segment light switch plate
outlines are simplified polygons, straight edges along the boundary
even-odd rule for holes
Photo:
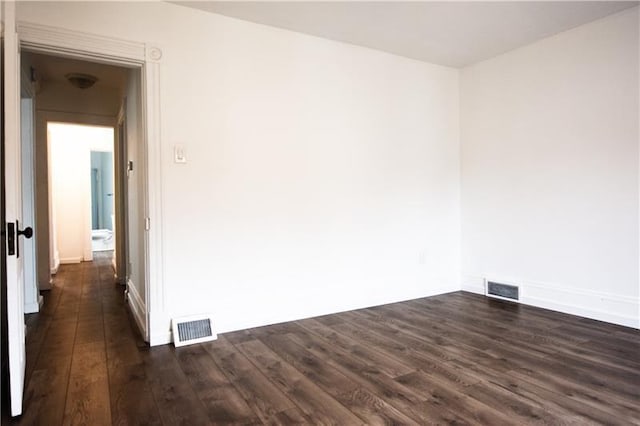
[[[174,162],[176,163],[183,164],[187,162],[185,150],[183,146],[181,145],[175,145],[174,148]]]

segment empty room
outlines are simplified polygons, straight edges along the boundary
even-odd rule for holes
[[[2,197],[2,425],[113,425],[299,424],[640,425],[640,3],[636,1],[375,2],[153,1],[2,1]],[[79,130],[73,138],[59,128],[101,130],[100,146]],[[78,236],[77,252],[67,250],[72,235]]]

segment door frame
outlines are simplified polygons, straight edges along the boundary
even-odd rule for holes
[[[20,121],[21,130],[20,134],[21,154],[22,204],[22,219],[25,226],[36,228],[35,205],[35,175],[34,171],[35,157],[35,131],[36,125],[34,103],[35,93],[27,76],[22,68],[20,75],[21,80]],[[32,238],[24,241],[24,279],[23,283],[25,290],[25,314],[39,312],[44,298],[40,295],[37,277],[37,252],[38,236],[35,232]]]
[[[141,90],[143,134],[142,141],[142,148],[145,154],[143,159],[144,163],[138,170],[144,170],[144,196],[142,202],[145,220],[144,245],[145,293],[144,308],[146,320],[142,322],[145,326],[142,332],[144,338],[152,346],[171,343],[171,335],[167,325],[169,321],[165,313],[165,293],[163,277],[163,261],[162,200],[160,96],[160,61],[163,53],[158,46],[146,43],[130,41],[24,22],[16,22],[20,48],[34,52],[132,68],[140,68],[142,79]]]

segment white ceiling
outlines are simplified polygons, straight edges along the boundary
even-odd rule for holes
[[[260,1],[176,1],[177,4],[245,20],[371,48],[432,63],[455,67],[461,67],[478,62],[546,37],[637,5],[638,1],[564,1],[460,2],[371,2],[349,1],[309,2],[286,1],[282,2]]]

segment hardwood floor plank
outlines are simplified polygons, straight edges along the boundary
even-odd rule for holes
[[[530,395],[524,395],[513,392],[491,383],[485,382],[481,382],[466,389],[465,394],[470,397],[485,404],[496,408],[500,407],[503,413],[507,414],[515,422],[522,424],[594,425],[597,424],[575,413],[569,413],[561,411],[554,411],[549,404],[540,405],[536,399],[528,397]]]
[[[363,422],[337,401],[308,379],[289,364],[285,362],[276,354],[260,341],[255,340],[238,344],[236,347],[295,404],[302,412],[324,424],[358,424]]]
[[[421,396],[397,382],[374,366],[366,363],[359,359],[352,357],[350,353],[334,346],[328,341],[321,339],[311,333],[297,333],[291,335],[290,338],[318,357],[326,360],[327,363],[361,385],[371,393],[381,397],[387,403],[411,418],[414,422],[423,423],[430,420],[420,405],[422,401]]]
[[[548,394],[549,398],[586,416],[604,424],[633,424],[640,425],[640,417],[638,417],[638,399],[631,401],[620,397],[610,392],[601,392],[592,388],[587,388],[574,380],[564,377],[538,370],[521,369],[510,372],[510,377],[517,382],[520,387],[525,386],[529,383],[543,389],[548,390],[554,394]],[[538,391],[542,394],[546,393]]]
[[[269,425],[279,425],[283,426],[294,425],[300,425],[313,424],[313,419],[303,413],[297,407],[291,409],[285,410],[277,413],[269,419],[264,422],[264,424]]]
[[[174,348],[167,346],[163,346],[154,351],[147,352],[142,356],[145,374],[147,378],[163,424],[205,425],[209,423],[207,412],[191,386],[174,355]]]
[[[448,361],[455,359],[472,359],[474,363],[478,363],[488,368],[497,369],[504,372],[519,365],[504,357],[491,355],[486,348],[480,349],[450,337],[444,337],[436,332],[428,331],[423,328],[414,326],[405,320],[400,320],[393,318],[386,318],[382,319],[378,317],[375,322],[382,322],[382,326],[370,325],[372,335],[381,329],[390,331],[380,333],[388,336],[391,331],[391,338],[398,341],[407,343],[411,349],[409,353],[419,365],[424,362],[432,363],[423,369],[446,376],[454,383],[458,382],[463,385],[474,383],[476,379],[470,378],[462,372],[447,370],[440,367],[449,365]],[[367,321],[359,323],[363,328],[367,326]],[[418,360],[415,359],[417,351]],[[426,357],[427,359],[419,360]]]
[[[360,385],[341,373],[289,338],[289,334],[283,335],[262,335],[259,339],[284,360],[310,380],[317,385],[368,424],[408,424],[414,421],[407,417],[398,410],[388,404],[381,398],[371,393]]]
[[[402,341],[401,337],[396,336],[390,339],[371,330],[367,330],[359,327],[354,324],[342,324],[335,327],[347,334],[351,335],[356,339],[360,339],[368,345],[375,347],[379,350],[383,350],[390,356],[402,360],[403,363],[414,366],[415,369],[420,369],[427,372],[435,377],[439,377],[453,387],[463,387],[474,383],[478,380],[466,374],[462,369],[454,368],[446,361],[441,360],[438,356],[433,356],[431,350],[438,350],[433,346],[425,345],[422,341],[415,345],[407,346],[398,346],[398,342]]]
[[[468,397],[459,390],[452,389],[444,382],[437,380],[421,371],[419,371],[394,379],[401,384],[422,394],[425,400],[424,405],[435,423],[448,422],[453,419],[471,424],[494,425],[507,425],[512,423],[510,419],[501,412]]]
[[[266,336],[260,338],[260,341],[265,344],[282,359],[314,383],[317,384],[327,391],[348,392],[354,391],[359,388],[358,384],[347,377],[330,366],[325,362],[290,339],[288,334],[284,335]]]
[[[143,363],[138,364],[118,364],[117,369],[113,370],[109,369],[109,390],[111,405],[112,425],[162,425],[158,407],[155,403]]]
[[[522,326],[505,328],[505,324],[496,319],[487,319],[484,315],[479,319],[476,310],[473,315],[462,313],[470,310],[461,306],[454,319],[446,315],[446,311],[438,311],[439,307],[430,311],[439,312],[449,321],[455,321],[463,327],[470,327],[480,329],[486,333],[490,330],[498,328],[499,335],[494,333],[488,336],[492,338],[501,337],[507,337],[509,341],[515,341],[515,345],[527,344],[529,349],[541,352],[548,355],[560,351],[569,353],[575,356],[579,354],[591,358],[596,357],[602,361],[609,359],[609,363],[617,367],[621,365],[627,366],[630,371],[637,371],[640,366],[640,360],[633,357],[625,356],[620,357],[617,351],[612,353],[604,347],[604,352],[596,347],[584,347],[591,342],[585,335],[578,337],[575,333],[558,331],[563,327],[556,321],[552,322],[545,320],[533,321]],[[414,301],[425,306],[422,300]],[[640,347],[634,348],[636,352],[640,351]],[[456,305],[455,300],[451,305]]]
[[[104,322],[100,315],[99,319],[83,320],[79,318],[75,338],[75,344],[79,344],[97,342],[104,342]]]
[[[68,425],[79,425],[83,424],[100,425],[111,425],[111,418],[109,392],[109,387],[106,364],[106,356],[103,342],[95,342],[76,346],[74,348],[68,387],[64,419],[63,424]]]
[[[49,362],[46,368],[38,369],[34,371],[26,385],[24,399],[24,413],[19,420],[20,423],[26,425],[36,425],[45,424],[58,425],[62,424],[64,416],[67,391],[69,380],[69,374],[71,366],[71,355],[64,358],[58,358]]]
[[[439,370],[437,366],[442,365],[446,365],[449,360],[465,358],[471,358],[477,363],[496,369],[507,371],[515,366],[506,359],[493,356],[484,351],[438,336],[432,336],[425,333],[421,333],[420,329],[412,329],[406,325],[397,324],[392,321],[382,320],[371,321],[360,312],[354,312],[350,326],[360,329],[361,334],[367,331],[367,339],[385,338],[405,346],[404,355],[411,358],[416,357],[425,358],[437,365],[428,369],[435,372]],[[460,374],[456,372],[447,373],[442,372],[453,379]],[[475,380],[467,378],[467,384]]]
[[[342,393],[336,396],[336,399],[361,419],[368,425],[377,425],[400,424],[405,425],[418,424],[416,421],[406,415],[401,411],[389,404],[380,397],[363,387],[360,387],[352,391]]]
[[[130,333],[129,338],[121,340],[117,345],[106,345],[107,367],[109,378],[109,391],[111,403],[112,424],[117,425],[129,425],[134,424],[157,425],[162,424],[158,408],[154,400],[142,355],[140,354],[141,348],[135,340],[134,333]]]
[[[196,394],[205,407],[211,422],[217,424],[252,424],[260,421],[240,394],[217,366],[202,346],[194,346],[177,349],[176,354],[179,363]]]
[[[204,344],[205,348],[216,364],[260,419],[266,423],[272,423],[282,416],[278,414],[286,411],[288,417],[306,418],[295,404],[276,386],[266,377],[242,354],[222,336],[219,336],[217,341]]]
[[[326,326],[312,319],[308,319],[298,322],[303,326],[313,332],[323,337],[333,345],[349,353],[354,357],[362,360],[367,363],[374,365],[390,377],[395,377],[406,374],[415,370],[413,366],[403,363],[381,351],[376,348],[368,348],[361,345],[352,339],[339,333],[334,329]]]

